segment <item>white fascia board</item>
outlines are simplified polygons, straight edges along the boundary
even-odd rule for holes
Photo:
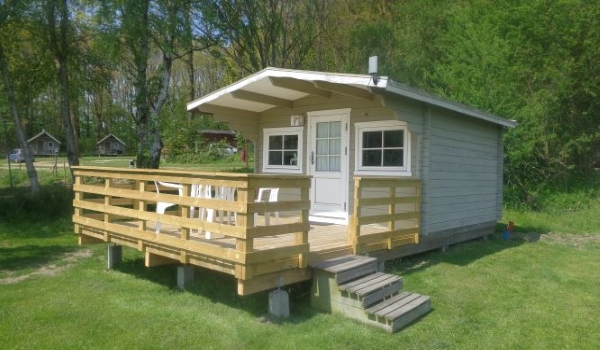
[[[369,87],[385,88],[387,81],[387,77],[379,77],[377,85],[373,84],[372,77],[368,75],[317,72],[275,68],[265,68],[265,69],[240,80],[232,84],[191,102],[187,103],[187,110],[189,111],[194,109],[201,105],[210,103],[231,92],[241,89],[250,84],[271,77],[281,77],[297,79],[311,82],[318,81],[325,81],[333,83],[358,86],[363,86],[367,91]]]

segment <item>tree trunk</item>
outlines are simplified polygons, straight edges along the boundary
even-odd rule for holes
[[[149,48],[149,4],[147,0],[139,3],[142,7],[139,14],[140,18],[138,22],[142,29],[137,34],[136,42],[130,44],[134,58],[136,71],[134,84],[136,92],[135,101],[135,116],[138,138],[137,160],[136,165],[141,168],[157,168],[158,166],[153,167],[149,154],[145,152],[149,149],[151,138],[150,132],[152,119],[151,119],[149,106],[151,99],[149,94],[147,70],[148,70]]]
[[[11,114],[13,118],[18,139],[25,157],[27,173],[30,183],[30,188],[32,193],[38,192],[40,187],[36,169],[35,169],[24,132],[21,123],[18,113],[16,102],[8,65],[8,62],[4,54],[2,45],[0,43],[0,67],[1,67],[4,89],[9,103]]]
[[[57,67],[57,75],[60,87],[60,113],[67,143],[67,158],[70,167],[79,165],[78,155],[79,155],[76,135],[72,123],[70,109],[70,91],[67,62],[68,52],[68,44],[67,39],[69,23],[69,15],[68,11],[67,0],[50,1],[47,12],[49,28],[49,43],[54,55],[55,62]],[[60,21],[58,31],[56,27],[56,7],[57,3],[60,11],[59,15]]]

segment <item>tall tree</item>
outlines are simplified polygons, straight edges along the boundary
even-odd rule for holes
[[[310,52],[317,33],[314,21],[308,20],[317,16],[318,0],[295,1],[291,0],[266,0],[262,1],[244,0],[201,0],[200,4],[204,22],[206,20],[208,31],[204,34],[221,43],[222,50],[212,52],[219,57],[227,56],[233,63],[232,68],[234,75],[238,77],[252,73],[269,66],[289,68],[301,68]]]
[[[198,38],[192,42],[190,36],[190,12],[192,8],[189,0],[121,0],[110,4],[104,3],[105,9],[102,13],[111,25],[107,33],[113,43],[119,46],[115,49],[123,63],[122,69],[133,88],[134,107],[132,111],[137,131],[137,163],[139,167],[158,169],[163,145],[160,129],[160,118],[162,109],[168,97],[172,73],[173,63],[193,50],[202,50],[207,46]]]
[[[48,28],[48,43],[55,60],[57,77],[60,88],[60,113],[67,143],[67,159],[70,166],[75,166],[79,165],[79,158],[78,143],[76,134],[71,117],[71,97],[68,62],[69,54],[71,49],[69,45],[70,19],[69,9],[67,0],[51,0],[46,3],[46,17]]]
[[[3,45],[11,39],[2,36],[0,43],[0,73],[2,76],[2,84],[13,120],[18,140],[25,158],[27,173],[29,179],[31,192],[35,193],[39,191],[39,182],[36,169],[33,164],[33,158],[30,153],[29,148],[18,111],[18,104],[16,96],[15,89],[11,75],[8,57],[5,53]],[[0,3],[0,30],[3,32],[10,28],[6,28],[11,25],[13,21],[20,13],[24,9],[19,7],[22,3],[11,1]],[[13,26],[12,30],[18,30],[18,26]]]

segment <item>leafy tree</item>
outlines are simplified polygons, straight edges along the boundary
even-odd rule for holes
[[[317,16],[318,6],[318,1],[314,0],[297,1],[289,0],[266,0],[262,1],[244,0],[200,0],[200,8],[202,15],[202,19],[206,24],[204,34],[209,38],[220,43],[220,49],[211,51],[217,57],[226,57],[230,60],[229,67],[234,77],[244,76],[270,66],[289,68],[301,68],[309,53],[316,36],[316,26],[313,20],[307,20]]]
[[[0,41],[0,73],[2,76],[2,84],[16,131],[18,140],[25,158],[27,173],[30,184],[31,192],[35,193],[39,191],[39,182],[29,149],[19,114],[17,95],[10,68],[10,64],[8,56],[5,52],[4,45],[11,42],[9,37],[4,34]],[[18,6],[24,4],[11,1],[0,3],[0,28],[3,33],[9,29],[19,29],[18,23],[25,8]]]
[[[73,125],[71,117],[71,90],[69,78],[69,65],[68,65],[71,48],[69,44],[69,36],[71,29],[69,8],[66,0],[52,0],[45,3],[45,11],[47,24],[48,44],[56,63],[57,78],[60,86],[60,113],[66,138],[67,150],[67,159],[70,166],[75,166],[79,165],[79,154],[76,130]]]

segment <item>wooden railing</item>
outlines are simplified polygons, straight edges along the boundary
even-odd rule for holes
[[[182,263],[205,267],[234,275],[238,281],[238,294],[243,295],[278,286],[283,275],[286,284],[304,279],[309,250],[308,238],[309,224],[308,219],[310,178],[306,176],[221,173],[212,173],[189,171],[84,167],[73,167],[74,181],[74,228],[81,244],[96,241],[110,242],[135,248],[146,253],[146,266],[152,266],[177,261]],[[235,200],[228,200],[190,196],[192,188],[200,185],[235,187]],[[192,209],[202,208],[231,213],[235,221],[231,224],[190,217]],[[285,212],[296,218],[283,224],[276,224],[268,226],[255,226],[254,213]],[[255,202],[255,192],[262,187],[276,187],[290,191],[292,195],[276,202]],[[292,235],[292,239],[282,239],[283,245],[255,247],[256,240],[262,237]],[[155,180],[183,185],[183,195],[179,195],[176,190],[161,189],[159,194],[155,189]],[[158,201],[177,204],[177,211],[158,215],[153,208]],[[196,232],[211,232],[212,239],[207,239]],[[154,229],[156,221],[161,223],[161,231],[157,234]]]
[[[389,249],[408,244],[417,244],[419,240],[420,229],[421,181],[416,179],[363,177],[354,177],[354,204],[349,226],[349,243],[353,248],[354,254],[365,254],[375,251]]]

